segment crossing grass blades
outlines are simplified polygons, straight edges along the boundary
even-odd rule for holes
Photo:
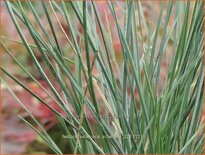
[[[1,39],[1,45],[3,49],[29,77],[34,82],[63,110],[61,111],[56,110],[24,84],[20,79],[6,70],[4,66],[1,66],[2,75],[1,82],[7,86],[19,104],[21,104],[30,116],[32,123],[22,116],[17,116],[38,134],[47,145],[57,154],[68,153],[62,151],[58,145],[39,122],[21,100],[13,92],[6,81],[8,77],[22,87],[41,103],[45,105],[54,113],[66,135],[76,137],[66,139],[70,147],[69,153],[114,154],[165,154],[176,153],[199,154],[204,153],[204,118],[203,114],[204,78],[204,1],[174,1],[160,2],[160,13],[155,24],[147,25],[146,18],[142,10],[142,1],[127,1],[123,2],[107,1],[108,9],[113,20],[114,24],[109,27],[103,20],[99,10],[100,2],[94,1],[45,1],[33,2],[29,1],[4,1],[6,7],[14,25],[21,39],[15,44],[23,44],[38,72],[47,84],[52,93],[48,91],[28,69],[12,53],[13,49],[8,49],[5,44],[5,37]],[[57,20],[71,50],[67,51],[63,49],[52,21]],[[122,60],[118,62],[112,39],[111,29],[117,29],[117,36],[121,49]],[[34,3],[39,3],[44,11],[40,13],[45,15],[48,22],[51,33],[44,26]],[[88,111],[92,113],[101,138],[96,138],[93,125],[89,118],[85,117]],[[31,11],[35,20],[40,26],[41,32],[37,29],[27,15],[26,11]],[[20,22],[26,27],[34,44],[29,43],[23,32]],[[58,17],[60,13],[63,17],[69,30],[69,35],[65,31]],[[118,16],[116,6],[123,5],[123,16]],[[59,92],[53,84],[53,77],[61,90]],[[166,68],[162,70],[162,62],[165,58],[167,63]],[[74,53],[74,61],[69,57],[67,52]],[[45,73],[46,68],[52,73],[52,78]],[[42,56],[43,63],[38,61],[37,54]],[[76,22],[80,25],[82,31],[76,28]],[[166,75],[163,81],[161,74],[163,71]],[[168,42],[172,42],[172,48],[170,49]],[[50,16],[51,12],[55,14],[55,18]],[[104,116],[109,113],[110,119]],[[145,35],[141,31],[145,27]],[[174,24],[170,26],[171,19]],[[120,23],[124,18],[124,24]],[[171,49],[171,56],[169,54]]]

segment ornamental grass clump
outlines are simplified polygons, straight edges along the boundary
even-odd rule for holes
[[[21,79],[6,70],[5,66],[1,64],[2,81],[16,99],[18,103],[22,105],[29,115],[29,119],[19,115],[19,118],[35,131],[56,154],[71,153],[84,154],[88,153],[113,154],[163,154],[178,153],[197,154],[204,153],[204,118],[203,114],[204,76],[204,1],[176,1],[160,2],[160,7],[153,11],[149,17],[144,14],[142,1],[127,1],[123,2],[113,1],[102,2],[94,1],[49,1],[33,2],[29,1],[4,1],[5,5],[21,40],[17,40],[1,35],[1,45],[4,51],[9,55],[22,71],[46,93],[56,106],[50,104],[26,85]],[[61,140],[66,140],[70,147],[68,152],[64,152],[52,136],[48,134],[45,128],[20,99],[16,95],[12,90],[12,86],[7,81],[7,77],[15,81],[55,115],[64,132]],[[6,42],[12,42],[23,45],[34,67],[32,71],[12,54],[13,49],[7,48]],[[47,88],[39,82],[36,73],[45,81]],[[49,31],[42,22],[41,16],[46,17]],[[59,38],[60,32],[66,41],[62,42]],[[32,13],[32,20],[28,16],[27,11]],[[37,10],[36,3],[41,7],[41,11]],[[32,41],[27,41],[29,36]],[[54,26],[54,20],[58,25]]]

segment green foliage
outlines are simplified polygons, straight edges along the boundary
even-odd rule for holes
[[[57,2],[51,1],[47,3],[41,1],[42,7],[48,21],[51,33],[45,28],[32,2],[13,2],[5,1],[9,13],[22,41],[15,41],[24,45],[27,51],[39,73],[48,85],[52,93],[51,95],[25,67],[15,58],[10,50],[1,42],[3,48],[14,60],[19,67],[28,74],[31,79],[35,81],[66,114],[66,116],[52,107],[38,96],[21,81],[1,66],[2,72],[16,82],[43,104],[50,108],[58,119],[67,136],[75,135],[76,139],[68,138],[67,142],[70,146],[72,153],[91,153],[112,154],[116,153],[125,154],[155,154],[184,153],[193,154],[204,153],[204,120],[203,116],[204,64],[204,16],[203,1],[187,2],[178,2],[169,1],[167,7],[162,1],[160,14],[155,28],[152,24],[147,25],[140,1],[131,1],[123,2],[125,6],[124,17],[119,17],[116,12],[117,2],[111,1],[107,2],[115,24],[111,28],[116,29],[121,48],[122,62],[117,62],[116,53],[112,40],[112,33],[107,31],[107,26],[102,20],[100,12],[98,11],[97,2],[89,2],[90,6],[88,11],[88,2],[61,1]],[[58,144],[48,133],[29,110],[24,107],[34,121],[35,125],[20,116],[20,118],[36,132],[55,153],[60,154],[65,153]],[[70,58],[64,49],[62,49],[49,12],[53,12],[75,56],[75,61]],[[90,121],[86,116],[87,107],[95,119],[99,135],[111,138],[96,138],[94,129]],[[35,19],[40,26],[45,38],[40,33],[26,14],[24,7],[33,13]],[[69,37],[65,32],[55,12],[57,12],[64,16],[70,32]],[[23,22],[33,40],[34,44],[28,42],[18,23]],[[51,79],[54,78],[63,93],[63,97],[54,86]],[[77,19],[83,30],[83,34],[79,32],[73,19]],[[44,65],[40,63],[36,56],[37,52],[41,55],[44,61]],[[101,108],[113,118],[109,119],[101,113]],[[162,71],[162,59],[166,59],[167,65]],[[49,69],[52,74],[52,78],[46,74],[45,69]],[[169,40],[173,43],[170,57]],[[165,8],[167,10],[165,20],[162,16]],[[173,25],[170,29],[170,19],[174,17]],[[143,26],[146,30],[146,35],[141,34]],[[120,22],[121,18],[125,19],[123,28]],[[166,74],[165,79],[161,77],[162,72]],[[94,71],[98,72],[100,76],[95,76]],[[160,34],[161,27],[163,29],[161,39]],[[25,105],[17,98],[18,103]],[[138,22],[141,30],[137,29]],[[73,11],[68,11],[68,7]],[[72,113],[70,107],[74,109]],[[70,120],[67,116],[72,116]]]

